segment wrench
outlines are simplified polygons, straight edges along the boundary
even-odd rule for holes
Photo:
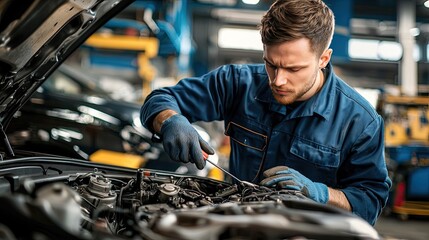
[[[214,166],[219,169],[223,172],[228,175],[235,180],[244,185],[246,185],[252,187],[257,187],[258,185],[245,181],[241,180],[229,172],[225,169],[221,167],[215,163],[208,159],[209,156],[206,152],[202,151],[204,159],[204,160],[208,162]]]

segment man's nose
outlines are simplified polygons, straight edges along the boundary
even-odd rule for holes
[[[273,83],[275,86],[279,86],[287,84],[288,80],[288,74],[286,70],[280,68],[278,69],[277,69],[275,73],[275,77]]]

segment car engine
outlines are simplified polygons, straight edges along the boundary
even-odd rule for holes
[[[19,186],[13,194],[0,194],[0,239],[179,239],[379,239],[378,234],[370,225],[353,215],[335,208],[313,202],[297,191],[273,189],[261,186],[250,186],[217,181],[212,179],[193,176],[175,175],[143,169],[136,170],[135,174],[106,174],[96,168],[91,172],[70,174],[66,177],[52,177],[37,181],[29,179]]]

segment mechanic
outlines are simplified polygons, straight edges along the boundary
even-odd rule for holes
[[[183,79],[173,86],[155,90],[147,97],[141,111],[141,117],[143,124],[162,139],[164,148],[171,158],[184,162],[193,162],[201,170],[205,165],[202,150],[212,155],[214,151],[198,134],[190,122],[224,120],[226,134],[231,138],[230,172],[242,180],[280,188],[300,190],[308,197],[318,202],[333,205],[351,211],[374,225],[386,203],[391,185],[384,158],[384,120],[365,99],[336,75],[330,62],[332,51],[329,47],[334,33],[334,14],[322,0],[277,0],[261,19],[260,30],[263,46],[263,59],[265,64],[228,65],[222,66],[200,77],[191,77]]]

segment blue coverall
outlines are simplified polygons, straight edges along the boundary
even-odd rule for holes
[[[285,165],[298,171],[313,181],[324,183],[330,187],[342,190],[350,202],[353,212],[373,225],[386,203],[391,185],[384,158],[384,126],[383,119],[363,97],[334,74],[331,63],[325,68],[325,84],[319,92],[306,101],[289,106],[281,105],[274,99],[268,84],[268,77],[263,64],[254,64],[250,65],[228,65],[222,66],[202,76],[183,79],[175,86],[154,90],[147,98],[141,110],[141,120],[147,128],[152,129],[152,119],[162,110],[171,109],[183,115],[192,122],[203,121],[224,120],[225,132],[231,138],[230,172],[241,179],[258,183],[263,177],[261,172],[274,166]]]

